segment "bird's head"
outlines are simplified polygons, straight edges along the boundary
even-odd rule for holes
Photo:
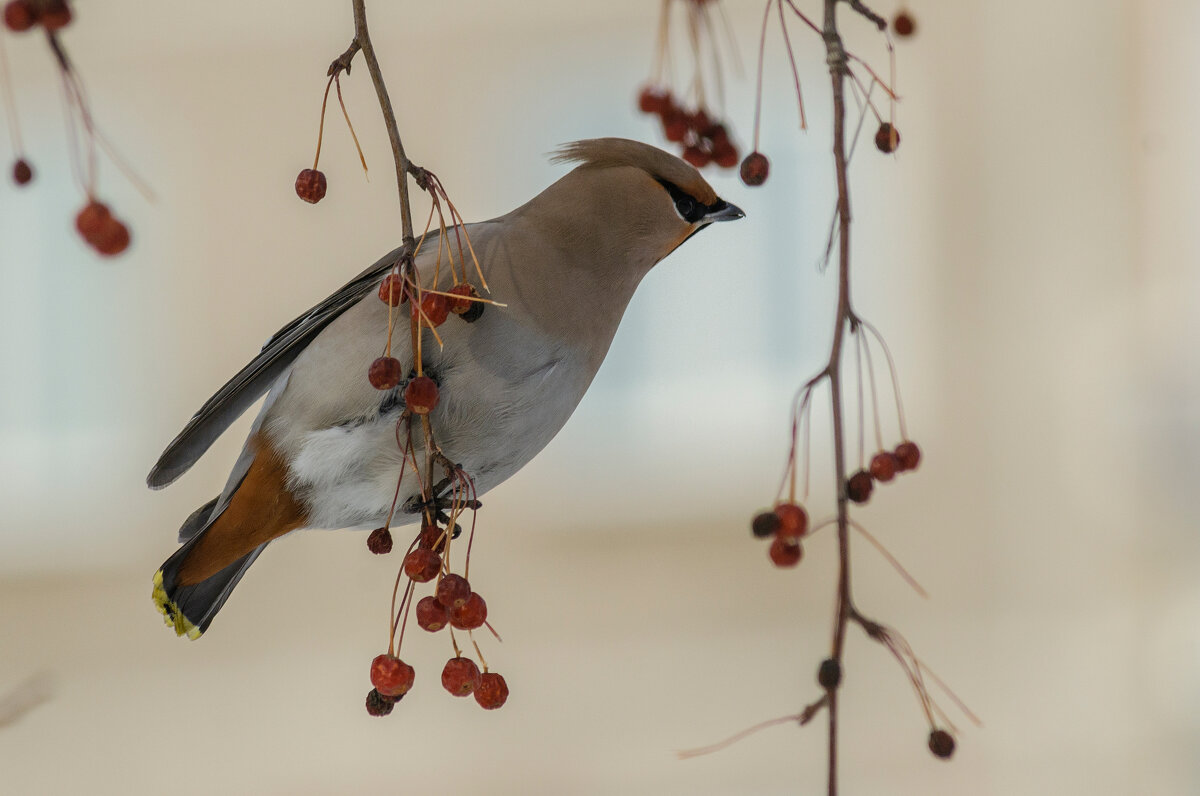
[[[537,198],[542,212],[554,215],[565,233],[587,246],[587,238],[595,238],[596,249],[610,250],[647,270],[700,230],[714,222],[741,219],[745,214],[737,207],[721,199],[695,168],[672,154],[638,141],[616,138],[602,138],[577,141],[561,148],[554,156],[554,162],[578,163],[578,167]]]

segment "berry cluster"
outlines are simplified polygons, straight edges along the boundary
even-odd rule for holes
[[[23,32],[40,25],[48,32],[55,32],[68,25],[72,19],[72,12],[66,0],[11,0],[5,5],[3,13],[5,26],[15,32]]]
[[[131,237],[127,226],[112,215],[108,206],[93,199],[77,214],[75,223],[76,229],[86,242],[102,255],[113,256],[123,252],[129,245]]]
[[[856,472],[847,479],[846,488],[848,498],[855,503],[862,504],[867,503],[873,491],[875,482],[884,483],[890,482],[896,474],[917,469],[921,459],[921,451],[915,442],[903,441],[892,452],[881,450],[872,457],[869,467]]]
[[[753,518],[751,528],[753,535],[759,538],[771,538],[772,542],[769,549],[769,557],[777,567],[788,568],[796,566],[803,556],[801,541],[810,531],[808,514],[802,506],[794,502],[784,501],[778,503],[773,510],[760,513]]]
[[[697,168],[702,168],[712,163],[722,168],[733,168],[739,163],[739,154],[737,148],[730,139],[725,123],[713,121],[708,110],[702,106],[690,111],[678,103],[669,89],[664,87],[645,86],[638,97],[638,107],[644,114],[658,115],[666,140],[682,145],[682,158]]]
[[[418,583],[436,582],[434,592],[416,601],[416,619],[418,626],[430,633],[436,633],[447,627],[468,632],[484,627],[487,622],[487,606],[483,597],[473,590],[466,577],[448,572],[447,558],[450,541],[458,536],[459,526],[451,521],[445,528],[435,522],[423,525],[404,559],[402,571],[411,580],[401,611],[406,615],[413,602],[413,586]],[[461,697],[472,695],[482,708],[492,710],[505,705],[509,691],[503,675],[489,671],[484,661],[482,672],[476,663],[463,655],[450,630],[455,655],[444,664],[441,679],[442,685],[450,694]],[[371,715],[380,716],[390,713],[394,704],[413,686],[416,671],[390,651],[378,656],[371,662],[370,677],[374,689],[367,695],[366,708]],[[391,532],[385,527],[374,530],[368,539],[368,547],[373,553],[382,554],[392,550]]]

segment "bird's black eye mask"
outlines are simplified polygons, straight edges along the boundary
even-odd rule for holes
[[[709,205],[704,204],[669,181],[657,177],[657,182],[665,188],[670,195],[680,216],[689,223],[696,223],[708,214],[718,212],[728,206],[724,200],[718,198],[716,202]]]

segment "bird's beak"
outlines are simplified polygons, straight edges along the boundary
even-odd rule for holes
[[[720,199],[717,208],[704,215],[702,220],[710,222],[738,220],[745,217],[745,213],[737,206]]]

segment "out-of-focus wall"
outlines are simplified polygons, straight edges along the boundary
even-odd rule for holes
[[[509,706],[486,715],[435,686],[445,639],[409,637],[419,687],[383,722],[363,713],[367,663],[382,645],[395,562],[367,556],[361,535],[311,533],[271,546],[203,640],[189,645],[166,632],[149,601],[149,575],[170,551],[179,521],[219,489],[243,439],[247,417],[168,492],[146,491],[144,473],[189,415],[281,325],[399,242],[387,143],[365,69],[342,81],[345,99],[372,167],[366,182],[336,109],[321,154],[331,191],[316,208],[294,198],[292,180],[311,160],[325,68],[350,40],[349,3],[213,3],[184,7],[117,0],[80,6],[65,39],[84,77],[102,129],[156,192],[149,204],[105,161],[100,192],[134,226],[131,254],[100,263],[69,229],[82,200],[70,177],[58,80],[40,40],[4,36],[36,184],[0,191],[0,695],[39,670],[52,673],[55,697],[0,733],[0,790],[16,793],[214,793],[349,793],[436,788],[449,793],[785,793],[823,787],[824,729],[776,727],[712,757],[678,763],[671,753],[798,709],[817,694],[812,672],[827,650],[835,552],[831,534],[813,541],[798,572],[776,572],[746,530],[747,517],[772,497],[786,449],[788,400],[826,354],[835,283],[816,268],[833,207],[827,89],[819,41],[794,27],[811,131],[801,136],[777,29],[769,32],[763,142],[774,171],[762,190],[713,174],[712,184],[749,216],[693,240],[645,279],[594,387],[566,429],[529,468],[486,497],[472,572],[506,641],[483,649],[514,690]],[[910,431],[927,455],[920,471],[882,490],[858,516],[925,585],[932,599],[917,599],[867,545],[856,545],[856,590],[861,608],[895,626],[986,722],[964,732],[951,765],[929,758],[920,713],[899,670],[883,651],[852,632],[844,701],[843,781],[847,794],[1194,794],[1200,709],[1200,517],[1193,498],[1200,426],[1197,109],[1188,99],[1200,67],[1191,39],[1200,9],[1183,0],[1042,3],[912,0],[920,35],[897,46],[902,148],[886,159],[864,138],[853,161],[855,306],[885,333],[899,365]],[[658,4],[629,1],[586,4],[371,3],[372,28],[411,155],[438,173],[469,220],[503,214],[564,173],[544,155],[573,138],[618,134],[662,143],[632,100],[649,67]],[[828,411],[816,412],[814,514],[830,513]],[[762,3],[724,0],[748,70],[753,65]],[[741,143],[751,139],[752,79],[731,80],[727,110]],[[887,57],[866,24],[845,15],[850,48],[879,66]]]

